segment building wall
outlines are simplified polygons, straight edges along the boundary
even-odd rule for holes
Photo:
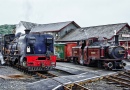
[[[119,41],[126,41],[130,40],[130,28],[128,28],[127,26],[125,27],[120,31],[118,33],[119,37]],[[114,41],[114,37],[113,36],[112,40],[109,41]]]
[[[25,31],[25,27],[21,24],[23,23],[20,23],[16,25],[16,29],[15,30],[17,35],[18,32],[25,33],[24,29]]]
[[[125,49],[129,51],[129,55],[130,53],[130,28],[126,26],[127,27],[124,27],[121,31],[120,30],[118,34],[119,36],[119,45],[123,46]],[[113,42],[114,40],[114,36],[112,40]]]
[[[124,41],[130,40],[130,28],[126,27],[125,27],[119,32],[118,36],[119,34],[119,40],[126,40]]]
[[[71,24],[67,26],[63,29],[57,32],[58,31],[54,32],[46,32],[49,34],[53,35],[55,39],[55,40],[59,38],[64,36],[70,32],[72,31],[70,30],[74,30],[78,28],[72,23]]]
[[[58,31],[58,36],[61,37],[65,36],[67,34],[72,30],[77,29],[77,27],[72,23],[66,27],[59,32]]]
[[[66,27],[59,31],[47,32],[45,33],[53,35],[55,39],[55,40],[66,35],[67,34],[72,30],[77,29],[77,25],[76,27],[72,22],[70,25],[66,26]]]

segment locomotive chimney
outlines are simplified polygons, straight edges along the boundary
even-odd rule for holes
[[[118,47],[119,43],[118,39],[119,35],[115,35],[115,45],[117,45]]]
[[[30,34],[28,33],[32,30],[28,29],[23,30],[25,31],[25,34]]]
[[[118,39],[119,35],[116,34],[116,30],[114,31],[115,33],[114,32],[115,40],[115,45],[118,46],[119,44],[119,40]]]

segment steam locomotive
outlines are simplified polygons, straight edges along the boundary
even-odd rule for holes
[[[56,66],[56,56],[54,54],[54,46],[53,48],[54,41],[53,36],[48,34],[36,33],[30,33],[30,30],[25,30],[25,34],[17,33],[16,35],[14,34],[8,34],[3,37],[3,43],[4,43],[3,47],[3,51],[2,51],[4,59],[5,60],[7,64],[15,65],[17,64],[22,66],[28,69],[28,71],[47,71],[51,69]]]
[[[115,44],[110,44],[106,41],[105,40],[101,41],[103,40],[98,40],[98,38],[91,38],[87,40],[82,40],[81,44],[78,46],[72,48],[72,56],[71,61],[75,62],[73,63],[78,63],[82,65],[95,66],[100,67],[98,68],[103,68],[111,70],[119,70],[123,69],[126,64],[122,61],[124,58],[126,54],[126,51],[124,47],[118,45],[118,35],[115,35]]]

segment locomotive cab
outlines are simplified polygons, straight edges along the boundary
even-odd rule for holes
[[[4,44],[2,52],[5,57],[3,58],[7,58],[6,55],[8,55],[10,51],[9,46],[10,42],[12,42],[14,40],[15,36],[15,34],[8,34],[3,37],[3,42]]]

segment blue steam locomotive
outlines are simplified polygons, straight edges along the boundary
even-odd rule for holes
[[[35,33],[30,33],[30,30],[25,30],[25,34],[17,33],[16,35],[12,34],[5,35],[3,39],[4,43],[3,50],[4,61],[5,60],[7,64],[15,65],[17,64],[25,67],[30,71],[47,71],[51,69],[56,66],[56,56],[54,54],[54,40],[53,36],[49,34]]]

